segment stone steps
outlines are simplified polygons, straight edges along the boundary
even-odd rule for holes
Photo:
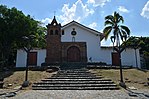
[[[91,72],[85,73],[87,72],[84,72],[80,73],[58,73],[53,75],[96,75],[93,73],[89,73]]]
[[[72,79],[68,79],[70,78],[64,79],[54,79],[51,78],[47,79],[43,79],[40,81],[51,81],[49,82],[54,81],[112,81],[109,79],[99,79],[95,78],[87,79],[76,79],[78,78]]]
[[[113,84],[113,81],[79,81],[75,80],[77,81],[41,81],[33,84],[41,84],[39,85],[44,84]]]
[[[74,86],[76,87],[33,87],[33,90],[116,90],[120,89],[118,87],[108,86],[110,87],[105,86],[107,87],[80,87]]]
[[[90,77],[88,76],[92,77],[96,77],[97,76],[89,74],[81,75],[69,75],[63,74],[65,75],[54,75],[51,77],[67,77],[65,76],[70,77],[79,77],[77,76],[84,77]],[[102,77],[103,76],[99,76],[97,77]]]
[[[57,74],[52,75],[52,78],[56,78],[54,77],[59,78],[65,78],[63,79],[68,78],[83,78],[81,79],[86,78],[99,78],[97,79],[102,78],[104,77],[101,76],[97,76],[93,74],[89,73],[84,73],[86,72],[82,73],[67,73],[69,74],[65,73]]]
[[[62,63],[60,67],[61,70],[65,70],[76,69],[80,69],[88,67],[87,66],[87,64],[86,63],[76,62],[69,62],[65,63]]]
[[[79,69],[81,70],[77,69],[69,69],[67,70],[60,70],[60,72],[68,72],[66,73],[71,72],[90,72],[86,69]]]
[[[51,79],[91,79],[95,78],[100,79],[104,77],[78,77],[80,76],[76,77],[61,77],[57,76],[59,77],[51,77]]]
[[[63,79],[77,79],[75,78],[80,79],[91,79],[95,78],[100,79],[104,77],[100,76],[97,76],[99,77],[93,76],[66,76],[68,77],[64,76],[53,76],[50,78],[54,79],[58,78]]]
[[[104,78],[101,76],[89,75],[54,75],[51,77],[95,77]]]
[[[34,85],[31,87],[104,87],[113,86],[113,87],[118,85],[114,84],[85,84],[87,83],[83,84],[80,83],[76,84],[69,84],[71,83],[67,84],[63,83],[62,85],[62,83],[56,84],[44,84],[46,83],[42,84]]]
[[[75,69],[71,70],[62,70],[58,71],[58,73],[49,78],[44,79],[39,82],[33,84],[32,87],[33,90],[114,90],[119,89],[116,84],[115,84],[109,79],[105,79],[101,76],[97,76],[91,73],[86,69]]]
[[[93,73],[86,73],[82,72],[84,73],[58,73],[53,75],[97,75]]]
[[[65,72],[63,71],[59,71],[59,73],[63,74],[67,74],[65,73],[69,74],[70,72],[70,74],[77,73],[79,74],[84,73],[91,73],[88,71],[69,71]]]

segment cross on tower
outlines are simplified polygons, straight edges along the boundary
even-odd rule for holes
[[[54,11],[54,17],[56,15],[56,11]]]

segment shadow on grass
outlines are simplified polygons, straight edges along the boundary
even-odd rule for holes
[[[25,71],[26,69],[26,67],[14,67],[16,68],[12,68],[7,70],[0,70],[0,79],[3,79],[8,77],[14,74],[14,72],[19,71]],[[39,67],[30,67],[27,69],[34,71],[44,71],[46,69]]]
[[[147,73],[145,72],[149,72],[149,70],[145,69],[136,68],[137,70]]]
[[[12,70],[8,70],[10,71],[1,71],[0,74],[0,79],[3,79],[8,77],[12,75],[13,75],[14,71]]]

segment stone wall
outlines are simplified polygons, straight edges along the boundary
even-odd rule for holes
[[[67,52],[70,47],[74,46],[79,48],[80,52],[81,59],[80,62],[87,62],[87,49],[86,42],[62,42],[62,62],[67,62]]]

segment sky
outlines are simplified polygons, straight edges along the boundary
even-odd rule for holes
[[[86,26],[96,30],[100,32],[104,29],[104,26],[105,16],[110,15],[112,15],[114,11],[120,12],[118,13],[123,16],[124,20],[124,25],[128,26],[131,31],[131,36],[149,36],[149,0],[42,0],[0,0],[0,4],[5,5],[9,8],[15,7],[19,10],[20,10],[26,15],[30,15],[36,20],[38,20],[42,22],[44,26],[51,22],[54,16],[55,15],[58,22],[64,25],[74,20]],[[106,41],[102,41],[102,45],[110,45],[112,44],[110,40]]]

